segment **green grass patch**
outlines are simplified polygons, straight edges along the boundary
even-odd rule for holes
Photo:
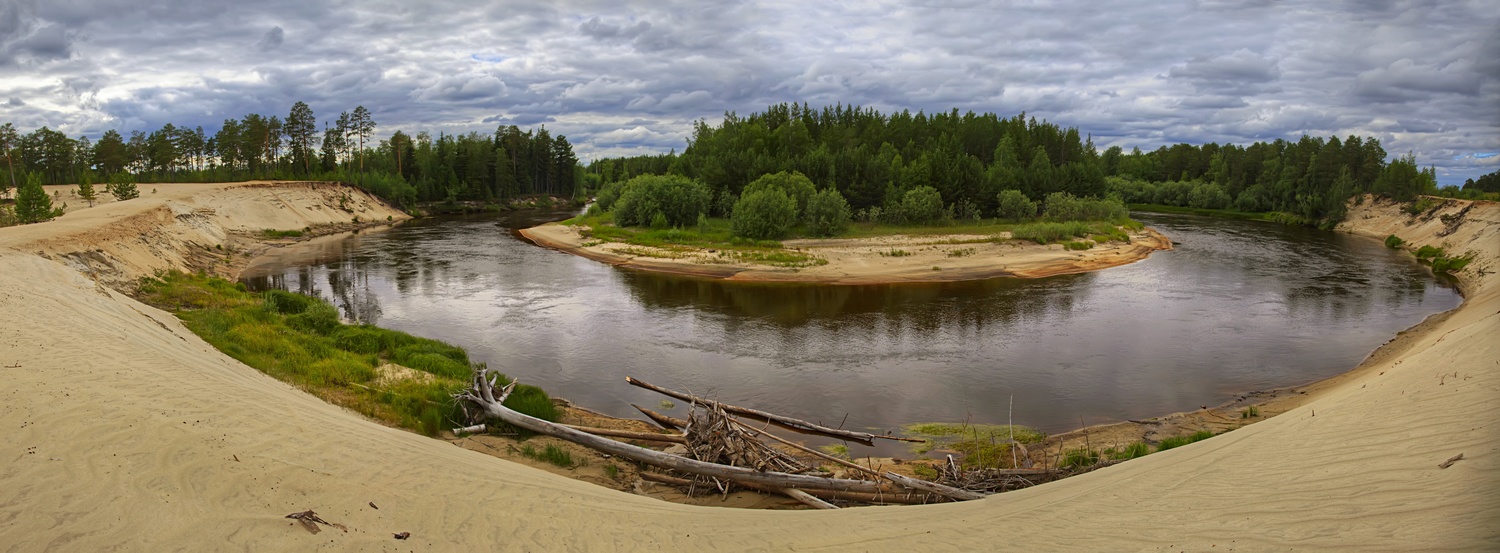
[[[1063,243],[1066,250],[1087,250],[1093,247],[1093,243],[1088,241],[1068,241]]]
[[[532,459],[549,463],[562,468],[573,468],[576,464],[570,452],[554,444],[549,444],[540,450],[536,449],[532,444],[527,444],[522,447],[521,452],[522,455]]]
[[[974,254],[978,250],[975,248],[959,248],[947,252],[947,256],[951,258],[960,258],[969,256]]]
[[[909,256],[913,255],[912,253],[904,250],[894,248],[887,251],[882,251],[878,253],[883,257],[896,257],[896,258]]]
[[[1031,427],[983,424],[939,423],[918,423],[902,426],[906,436],[925,438],[929,441],[913,445],[913,452],[919,455],[925,454],[934,447],[943,447],[962,453],[964,466],[971,468],[998,467],[1009,467],[1011,463],[1010,440],[1013,434],[1015,441],[1024,444],[1041,443],[1047,435]]]
[[[910,465],[914,475],[930,481],[938,479],[940,475],[936,468],[924,463],[914,463]]]
[[[174,272],[143,280],[140,292],[142,301],[173,312],[188,328],[226,354],[273,377],[295,385],[319,397],[389,424],[432,436],[462,420],[462,415],[451,395],[467,387],[473,367],[463,349],[438,341],[366,325],[346,325],[339,321],[337,309],[320,299],[282,291],[251,293],[244,286],[216,278]],[[541,419],[556,420],[558,415],[545,391],[521,384],[505,402],[508,407]],[[378,366],[393,363],[427,373],[432,378],[380,381]]]
[[[1099,453],[1085,448],[1067,449],[1060,461],[1059,468],[1066,470],[1078,469],[1092,466],[1098,463],[1100,458]]]
[[[805,252],[789,250],[730,250],[722,252],[723,256],[736,261],[769,265],[781,267],[805,267],[827,265],[827,260]]]
[[[268,228],[263,230],[261,234],[265,238],[271,239],[284,238],[294,238],[304,236],[304,230],[282,230],[270,229]]]
[[[1401,238],[1393,234],[1386,237],[1384,242],[1386,247],[1393,249],[1400,248],[1406,242]]]
[[[1111,460],[1123,460],[1132,459],[1144,456],[1150,453],[1150,448],[1145,442],[1135,442],[1126,446],[1118,448],[1111,448],[1104,451],[1104,455]]]
[[[1256,418],[1260,416],[1258,406],[1251,405],[1242,410],[1240,414],[1242,419]]]
[[[849,450],[847,445],[841,444],[831,444],[829,445],[820,446],[818,449],[832,456],[844,459],[849,459]]]
[[[1414,254],[1418,259],[1431,259],[1444,256],[1444,249],[1440,247],[1436,247],[1428,245],[1419,248]]]
[[[1158,446],[1157,451],[1163,451],[1203,440],[1214,436],[1214,432],[1203,430],[1189,435],[1175,436],[1166,438],[1161,441]]]
[[[1428,211],[1442,204],[1444,200],[1432,197],[1422,197],[1403,208],[1405,212],[1411,215],[1418,215]]]

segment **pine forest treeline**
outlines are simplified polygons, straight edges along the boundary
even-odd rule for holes
[[[604,159],[590,164],[588,172],[601,182],[622,181],[641,174],[678,174],[701,180],[715,192],[715,206],[727,206],[746,184],[763,175],[793,170],[808,176],[821,189],[836,188],[856,211],[893,204],[908,190],[926,185],[937,189],[953,214],[990,217],[995,211],[1000,190],[1019,190],[1032,200],[1041,200],[1053,192],[1066,192],[1079,197],[1115,195],[1128,202],[1289,213],[1311,222],[1341,217],[1343,202],[1356,193],[1375,192],[1402,199],[1436,191],[1435,170],[1419,168],[1411,155],[1389,160],[1378,139],[1357,136],[1259,142],[1246,146],[1177,144],[1146,152],[1111,147],[1100,153],[1090,138],[1077,130],[1019,115],[1005,119],[992,113],[881,113],[873,109],[839,105],[819,110],[796,104],[780,104],[744,117],[728,112],[718,126],[699,121],[686,149],[680,154]]]
[[[103,182],[122,172],[142,181],[175,182],[220,182],[253,179],[341,180],[356,183],[400,205],[447,200],[497,201],[525,195],[541,194],[571,197],[580,192],[582,170],[566,136],[552,136],[545,127],[524,131],[515,126],[501,126],[491,135],[472,133],[461,135],[395,132],[385,139],[374,138],[377,125],[371,112],[361,105],[321,124],[307,104],[297,101],[285,118],[255,114],[225,120],[216,132],[167,124],[152,132],[131,131],[129,137],[109,129],[95,142],[86,137],[71,138],[46,126],[22,135],[9,123],[0,126],[0,170],[17,176],[17,181],[34,174],[45,184]]]

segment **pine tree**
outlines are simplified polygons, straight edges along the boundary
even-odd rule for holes
[[[16,216],[20,223],[25,224],[43,222],[60,215],[59,210],[54,210],[51,199],[42,188],[40,174],[32,173],[27,175],[25,183],[18,190],[16,200]]]
[[[94,203],[97,198],[97,192],[93,184],[93,173],[90,171],[85,171],[82,175],[78,187],[78,196],[87,202],[90,207],[94,207]]]
[[[139,194],[133,178],[130,174],[122,171],[115,174],[111,177],[108,187],[109,193],[115,196],[117,200],[122,201],[137,198]]]

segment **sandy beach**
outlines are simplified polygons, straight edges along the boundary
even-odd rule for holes
[[[1103,269],[1143,260],[1155,251],[1172,249],[1172,241],[1151,228],[1129,233],[1132,241],[1098,244],[1087,250],[1069,251],[1060,244],[1039,245],[1028,241],[993,242],[989,236],[955,234],[912,236],[900,235],[866,238],[803,239],[783,241],[784,247],[826,260],[827,264],[792,268],[727,260],[710,250],[673,251],[590,240],[578,226],[551,223],[521,230],[522,235],[536,244],[629,269],[730,280],[760,282],[809,282],[831,284],[869,284],[911,282],[947,282],[1004,277],[1035,278]],[[888,255],[898,249],[903,256]]]
[[[0,551],[272,551],[499,550],[532,551],[665,550],[1053,550],[1325,551],[1495,550],[1500,544],[1500,290],[1500,203],[1454,201],[1414,218],[1393,204],[1363,201],[1338,230],[1380,239],[1395,233],[1413,246],[1436,245],[1477,258],[1458,278],[1467,300],[1461,307],[1413,330],[1355,371],[1330,381],[1275,418],[1220,436],[1043,486],[972,502],[913,507],[802,511],[753,511],[675,504],[595,486],[375,423],[322,401],[221,354],[166,314],[119,292],[158,269],[232,269],[255,255],[252,233],[405,217],[363,193],[332,184],[142,184],[142,198],[71,211],[54,222],[0,229],[0,480]],[[310,509],[345,528],[310,534],[285,515]],[[1438,465],[1462,452],[1463,458],[1444,470]]]

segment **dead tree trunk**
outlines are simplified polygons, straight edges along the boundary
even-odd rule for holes
[[[626,381],[633,385],[650,390],[684,401],[707,405],[717,404],[728,412],[777,424],[797,431],[816,434],[853,441],[872,447],[874,439],[883,439],[912,442],[922,442],[926,440],[882,435],[831,428],[807,421],[778,415],[754,409],[734,406],[659,387],[627,376]]]

